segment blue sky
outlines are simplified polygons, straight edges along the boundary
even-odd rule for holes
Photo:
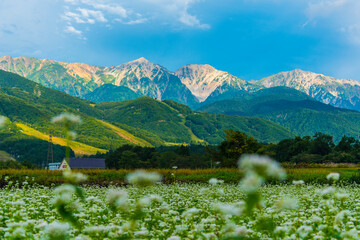
[[[360,79],[360,0],[178,0],[12,0],[0,0],[0,55],[21,56],[30,56],[70,62],[81,62],[103,66],[117,65],[142,57],[166,67],[170,70],[175,70],[183,65],[192,63],[209,64],[219,69],[248,80],[261,78],[282,71],[286,71],[298,68],[340,78]]]

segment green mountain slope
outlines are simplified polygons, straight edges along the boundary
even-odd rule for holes
[[[62,140],[63,132],[61,127],[50,123],[51,118],[65,111],[76,114],[81,116],[83,123],[74,128],[78,136],[73,145],[73,149],[76,154],[92,153],[116,148],[124,144],[134,144],[144,146],[153,146],[194,143],[207,144],[217,144],[224,140],[224,129],[240,130],[259,139],[260,141],[273,142],[294,136],[292,133],[279,125],[263,119],[251,117],[230,116],[197,112],[192,110],[188,107],[171,100],[160,101],[149,97],[142,97],[132,100],[120,102],[109,102],[96,104],[92,102],[74,97],[59,91],[47,88],[17,75],[8,72],[0,71],[0,114],[9,117],[17,131],[0,136],[0,142],[8,142],[12,139],[19,141],[23,139],[33,139],[47,140],[51,129],[57,144],[64,145]]]
[[[28,161],[43,167],[46,162],[48,147],[48,142],[32,136],[24,134],[21,128],[19,128],[15,123],[11,123],[5,128],[0,130],[0,149],[9,153],[12,157],[21,162]],[[53,148],[54,158],[54,162],[58,162],[62,160],[65,156],[65,147],[54,143]],[[71,156],[75,155],[72,151]]]
[[[193,138],[195,137],[211,144],[219,144],[224,138],[224,129],[232,129],[242,131],[257,138],[262,141],[269,142],[274,142],[285,138],[295,136],[290,132],[278,125],[263,119],[257,118],[233,116],[228,116],[221,114],[211,114],[192,111],[189,107],[170,100],[166,100],[162,102],[148,97],[142,97],[137,99],[123,102],[105,103],[96,104],[96,108],[103,111],[107,114],[106,119],[111,122],[119,122],[137,128],[141,128],[154,133],[165,141],[179,143],[188,143],[192,141],[197,141]]]
[[[23,123],[32,127],[42,133],[48,134],[51,128],[56,136],[62,136],[62,129],[58,126],[54,125],[50,123],[51,118],[65,111],[80,115],[84,123],[74,128],[78,135],[77,141],[97,148],[106,149],[115,148],[124,144],[131,144],[131,142],[114,131],[114,130],[95,119],[102,119],[104,113],[96,109],[89,101],[76,98],[64,93],[51,89],[47,88],[14,74],[0,70],[0,115],[4,115],[10,118],[14,122]]]
[[[316,101],[304,93],[300,92],[296,90],[284,87],[275,87],[273,88],[265,89],[252,93],[242,93],[229,100],[219,101],[202,107],[198,110],[213,113],[221,113],[229,115],[250,116],[255,116],[267,119],[277,123],[296,134],[301,136],[312,135],[317,132],[327,133],[334,136],[335,141],[339,141],[343,135],[358,137],[360,133],[360,112],[338,108]]]
[[[110,84],[105,84],[95,89],[94,91],[84,95],[84,98],[91,101],[99,103],[102,102],[109,102],[122,101],[134,99],[140,97],[141,95],[136,93],[130,89],[126,87],[122,86],[118,86]]]

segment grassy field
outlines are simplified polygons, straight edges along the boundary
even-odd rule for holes
[[[102,123],[104,125],[109,128],[117,134],[125,139],[130,142],[136,145],[149,147],[153,147],[153,145],[146,141],[137,137],[130,133],[118,127],[104,121],[98,120],[97,121]]]
[[[162,182],[166,184],[179,183],[206,183],[212,178],[222,180],[226,183],[238,183],[243,177],[243,172],[237,169],[232,169],[221,168],[217,169],[176,169],[150,169],[146,171],[157,172],[163,176]],[[346,184],[353,183],[360,183],[360,166],[331,166],[323,165],[323,167],[293,168],[286,168],[287,178],[283,181],[269,179],[267,183],[272,184],[276,184],[280,183],[291,184],[293,180],[302,180],[306,183],[317,183],[324,184],[328,183],[325,177],[330,173],[335,172],[340,173],[342,183]],[[31,179],[28,184],[38,184],[48,186],[63,184],[62,175],[62,171],[34,170],[26,170],[5,169],[0,171],[0,187],[6,186],[5,175],[14,182],[19,182],[19,185],[27,179]],[[124,170],[99,169],[95,170],[75,170],[87,175],[88,179],[84,184],[91,185],[105,186],[112,185],[126,185],[125,176],[135,170]]]
[[[105,153],[108,151],[106,150],[90,146],[86,144],[74,141],[70,141],[70,146],[71,148],[74,152],[76,156],[88,155],[92,155],[98,153],[96,152]],[[42,140],[48,141],[49,139],[49,135],[40,132],[24,124],[20,123],[16,123],[17,126],[21,129],[24,134],[35,137]],[[66,140],[62,138],[56,137],[52,137],[53,143],[56,144],[63,146],[67,146]]]

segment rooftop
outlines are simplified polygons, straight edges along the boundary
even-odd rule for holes
[[[105,163],[105,159],[101,158],[70,158],[69,160],[69,164],[71,169],[103,169],[106,167]]]

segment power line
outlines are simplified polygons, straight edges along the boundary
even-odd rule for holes
[[[53,132],[51,129],[49,136],[49,142],[48,147],[47,160],[46,169],[49,169],[49,162],[51,161],[52,164],[54,162],[53,153],[53,143],[52,138]]]

